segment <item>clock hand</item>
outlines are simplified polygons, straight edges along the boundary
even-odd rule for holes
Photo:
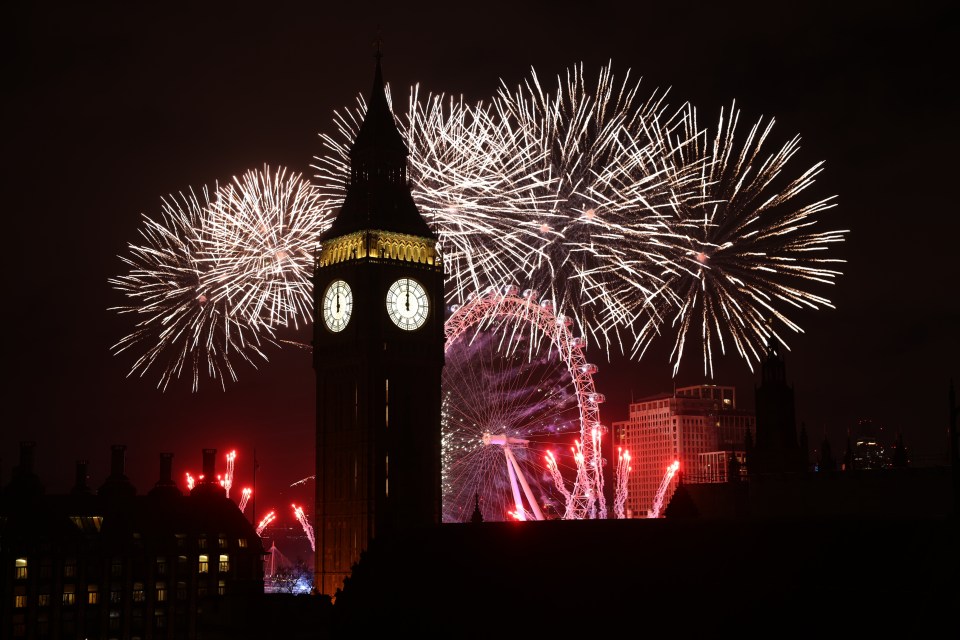
[[[405,304],[406,306],[406,310],[409,311],[410,307],[409,285],[409,283],[406,283],[406,300]]]
[[[340,312],[340,297],[339,292],[336,299],[336,313],[339,314]]]

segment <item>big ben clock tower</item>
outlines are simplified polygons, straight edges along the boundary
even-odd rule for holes
[[[314,273],[314,329],[313,352],[317,385],[315,590],[333,596],[372,539],[395,532],[439,525],[441,510],[440,468],[441,378],[444,361],[444,276],[435,233],[428,227],[413,201],[407,175],[408,150],[396,126],[386,98],[378,50],[374,81],[367,112],[350,152],[351,171],[345,201],[330,228],[322,235]]]

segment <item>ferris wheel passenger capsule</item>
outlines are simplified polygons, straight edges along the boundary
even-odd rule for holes
[[[535,299],[539,293],[533,289],[527,289],[523,291],[522,297],[529,300]]]
[[[514,284],[509,284],[504,286],[503,293],[508,296],[516,296],[519,291],[519,287]]]

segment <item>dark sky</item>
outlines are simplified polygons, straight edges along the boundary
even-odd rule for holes
[[[549,78],[580,62],[593,74],[610,60],[619,78],[629,69],[649,91],[669,87],[673,103],[692,101],[708,123],[735,98],[747,121],[774,116],[776,146],[800,133],[803,147],[792,165],[797,172],[822,159],[827,163],[810,196],[839,195],[827,227],[852,230],[833,255],[848,260],[836,285],[822,291],[837,308],[795,314],[804,332],[789,337],[788,376],[796,390],[797,416],[816,445],[826,432],[837,451],[860,416],[879,422],[890,442],[900,430],[919,465],[945,461],[950,379],[960,378],[960,303],[957,256],[955,55],[956,21],[947,17],[948,2],[792,3],[649,2],[451,3],[270,3],[187,3],[203,7],[178,8],[166,3],[25,3],[4,19],[4,191],[7,354],[0,480],[8,482],[21,439],[37,441],[37,463],[49,492],[70,489],[75,459],[89,458],[91,482],[97,487],[109,472],[110,444],[127,444],[127,472],[141,493],[154,485],[160,451],[174,451],[174,472],[200,469],[202,447],[225,451],[239,449],[237,483],[248,484],[254,448],[260,463],[257,512],[310,500],[310,490],[288,485],[313,473],[314,376],[308,351],[278,350],[257,370],[240,367],[240,380],[223,391],[209,383],[193,394],[184,383],[161,394],[154,377],[127,378],[131,358],[111,356],[109,347],[130,330],[129,319],[107,310],[122,301],[107,281],[124,270],[118,258],[137,237],[142,213],[155,217],[166,194],[221,181],[268,164],[311,176],[313,157],[323,153],[318,134],[332,131],[332,114],[370,88],[373,69],[371,42],[382,31],[384,78],[404,97],[415,82],[425,90],[487,100],[503,81],[515,87],[534,69]],[[640,362],[607,361],[597,352],[596,387],[609,397],[600,414],[605,423],[625,417],[629,398],[705,381],[695,358],[672,380],[666,354],[655,351]],[[719,362],[715,383],[737,385],[740,404],[752,409],[755,376],[738,357]]]

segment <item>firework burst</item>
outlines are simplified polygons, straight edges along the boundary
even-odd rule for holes
[[[205,273],[213,298],[227,301],[231,314],[249,325],[263,324],[269,327],[291,326],[295,328],[312,318],[311,279],[317,240],[333,219],[318,190],[299,174],[288,175],[286,169],[273,170],[266,165],[262,171],[249,171],[220,190],[206,220],[210,241],[209,252],[216,257],[213,267]]]
[[[715,134],[699,129],[692,106],[671,110],[659,90],[642,97],[639,82],[616,79],[609,64],[589,83],[581,66],[570,68],[548,91],[535,72],[514,91],[504,85],[489,104],[468,105],[461,99],[411,90],[406,116],[395,119],[408,147],[412,194],[422,214],[438,235],[447,272],[447,302],[458,305],[494,286],[517,285],[548,301],[610,355],[611,348],[640,360],[653,340],[666,333],[675,334],[671,359],[676,374],[691,337],[702,338],[704,372],[713,377],[713,357],[732,348],[752,366],[763,344],[786,328],[801,331],[788,312],[831,305],[829,300],[810,291],[814,284],[831,284],[840,273],[825,251],[847,232],[814,230],[818,214],[834,206],[831,198],[797,206],[793,203],[823,169],[820,162],[790,181],[785,179],[787,163],[800,147],[797,137],[769,155],[762,149],[774,123],[758,121],[741,141],[737,132],[738,110],[722,115]],[[367,110],[362,95],[354,106],[334,113],[335,135],[321,134],[325,153],[316,159],[316,185],[283,170],[250,172],[200,200],[192,192],[165,200],[161,221],[146,220],[142,245],[129,247],[128,274],[109,280],[130,302],[118,311],[137,314],[136,330],[114,346],[115,353],[144,347],[130,373],[160,368],[162,389],[189,369],[195,391],[202,371],[221,382],[237,377],[231,360],[266,361],[264,346],[279,344],[274,331],[310,321],[312,295],[311,272],[316,242],[343,201],[349,175],[349,152]]]
[[[189,376],[196,391],[203,373],[225,388],[227,379],[237,380],[234,361],[238,359],[254,366],[261,360],[266,361],[265,346],[277,344],[270,327],[250,325],[235,315],[229,300],[216,294],[212,275],[218,272],[220,259],[211,249],[217,246],[210,232],[210,220],[219,191],[203,187],[199,197],[193,189],[163,199],[161,215],[157,220],[144,216],[140,233],[142,244],[129,244],[127,256],[120,256],[128,271],[107,281],[127,299],[127,304],[110,308],[122,314],[133,314],[137,319],[133,331],[112,346],[114,355],[137,349],[144,350],[133,363],[129,374],[144,376],[150,371],[159,371],[158,387],[165,391],[173,380]]]
[[[531,156],[539,159],[536,207],[530,207],[514,222],[525,244],[532,247],[525,281],[553,301],[558,311],[574,318],[579,330],[607,349],[629,350],[632,327],[651,318],[651,304],[663,296],[664,276],[672,271],[674,233],[660,222],[671,206],[692,196],[699,162],[676,163],[677,148],[689,143],[681,135],[679,112],[672,113],[665,102],[666,92],[655,91],[642,98],[639,80],[617,80],[609,63],[592,84],[585,76],[582,65],[568,69],[552,90],[546,89],[535,72],[515,91],[503,86],[493,101],[498,115],[530,140]]]
[[[418,86],[411,88],[406,118],[394,118],[409,150],[408,162],[412,194],[423,217],[437,233],[442,248],[447,276],[446,300],[454,304],[463,303],[471,293],[514,282],[529,269],[531,256],[537,251],[520,228],[519,221],[529,218],[529,211],[552,206],[549,192],[543,185],[543,150],[534,147],[526,132],[501,119],[490,106],[465,104],[463,100],[441,95],[420,96]],[[321,134],[326,154],[315,158],[316,179],[330,206],[338,206],[343,200],[349,175],[349,150],[366,112],[365,100],[358,96],[356,106],[334,113],[336,135]]]
[[[741,141],[738,130],[740,114],[734,103],[726,114],[722,111],[714,135],[697,127],[696,109],[688,105],[684,108],[682,145],[673,146],[673,159],[678,165],[699,167],[697,196],[675,201],[662,221],[665,234],[672,234],[673,263],[680,267],[665,279],[670,305],[659,300],[659,311],[641,326],[634,344],[633,355],[642,354],[652,339],[665,330],[675,332],[671,359],[676,375],[689,340],[695,337],[702,346],[704,374],[713,377],[713,357],[728,352],[730,343],[753,371],[752,361],[758,361],[771,337],[786,345],[781,330],[803,331],[787,314],[803,309],[833,308],[830,300],[810,291],[813,286],[834,284],[842,260],[825,255],[831,245],[843,241],[846,230],[818,231],[818,215],[835,206],[835,196],[800,204],[797,200],[823,170],[821,161],[791,179],[786,177],[787,165],[800,148],[798,135],[768,154],[765,146],[775,121],[755,121]]]

